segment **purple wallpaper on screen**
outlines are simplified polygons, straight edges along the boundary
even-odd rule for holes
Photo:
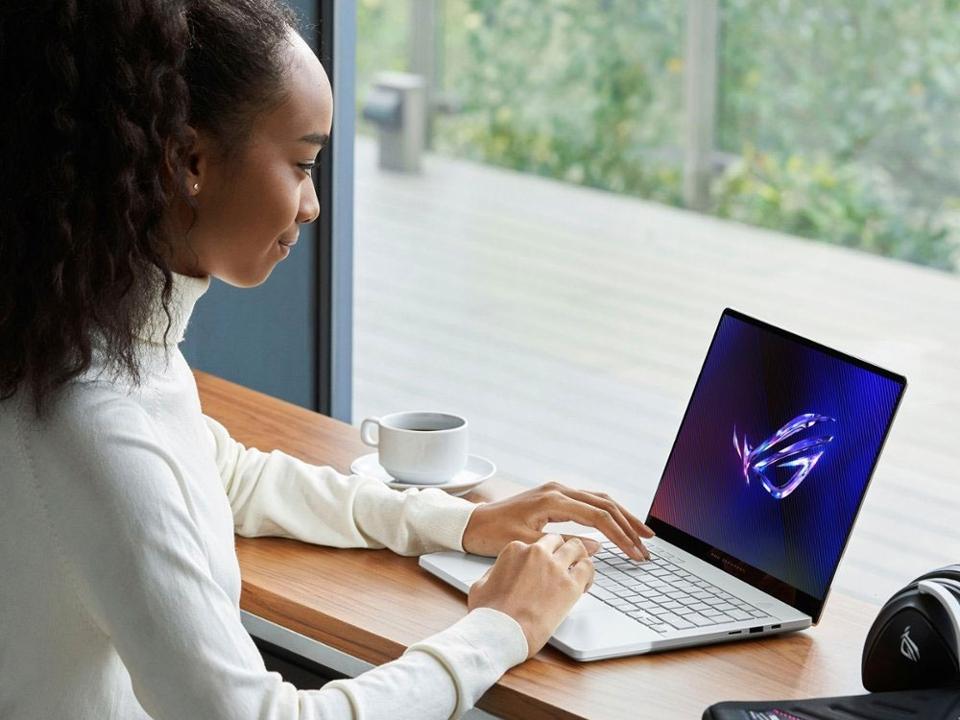
[[[903,388],[902,383],[725,314],[719,328],[651,508],[652,515],[819,599],[825,594],[848,535],[867,482]],[[744,472],[743,441],[756,448],[792,420],[808,413],[828,418],[775,443],[755,460],[753,472]],[[775,495],[811,461],[809,472],[781,498]],[[776,452],[786,450],[778,464]],[[769,486],[760,481],[762,471]]]

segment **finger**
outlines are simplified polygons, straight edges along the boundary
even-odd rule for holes
[[[564,544],[564,540],[561,535],[554,533],[546,533],[534,542],[537,544],[542,545],[552,553]]]
[[[626,518],[642,537],[651,538],[656,535],[653,530],[623,506],[618,503],[618,505]],[[611,500],[613,499],[603,493],[594,493]]]
[[[583,491],[616,505],[624,516],[639,535],[649,538],[655,536],[654,531],[621,504],[617,502],[611,497],[607,493],[595,491]]]
[[[585,545],[579,538],[574,537],[564,542],[553,555],[568,568],[577,562],[583,559],[589,558]]]
[[[648,527],[637,519],[622,506],[605,493],[599,492],[591,492],[571,489],[571,497],[593,504],[608,510],[625,530],[630,537],[634,539],[635,543],[644,550],[644,554],[649,558],[649,554],[644,547],[641,540],[641,535],[652,538],[653,534]]]
[[[565,492],[557,496],[558,510],[564,514],[566,518],[593,527],[599,530],[625,552],[630,557],[639,560],[644,558],[645,549],[637,546],[637,541],[625,532],[621,525],[617,522],[613,514],[604,509],[588,503],[569,497]]]
[[[644,554],[649,560],[650,556],[649,552],[643,544],[641,538],[645,537],[649,538],[654,536],[653,531],[639,520],[622,505],[618,503],[605,493],[593,492],[589,492],[586,494],[599,498],[601,502],[615,507],[620,514],[617,518],[621,517],[628,525],[630,529],[629,535],[634,538],[637,545],[642,548]],[[605,507],[608,505],[601,505]]]
[[[574,564],[570,569],[571,573],[577,581],[580,587],[582,587],[585,594],[592,586],[595,575],[595,568],[592,562],[588,559],[583,559]]]
[[[576,501],[581,502],[605,512],[610,516],[622,535],[629,539],[629,545],[634,545],[645,559],[650,559],[649,553],[643,545],[641,539],[635,530],[626,519],[615,502],[584,491],[568,488],[561,488],[560,492]],[[594,525],[600,529],[629,555],[635,557],[636,553],[629,551],[618,539],[602,528]]]
[[[594,539],[575,535],[562,535],[565,541],[575,538],[579,539],[585,545],[588,555],[593,555],[601,549],[601,543]]]

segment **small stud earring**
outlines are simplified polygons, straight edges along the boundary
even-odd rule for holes
[[[193,186],[194,193],[199,191],[199,183],[195,183]]]

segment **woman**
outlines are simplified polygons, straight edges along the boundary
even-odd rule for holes
[[[494,503],[477,505],[434,489],[399,493],[374,480],[344,476],[285,455],[244,448],[201,411],[193,378],[178,348],[194,306],[214,276],[237,286],[257,286],[292,249],[300,225],[316,220],[319,208],[310,172],[331,129],[332,101],[328,79],[286,10],[267,0],[7,0],[0,11],[0,393],[0,715],[6,719],[116,719],[445,718],[467,709],[504,671],[536,653],[592,580],[591,546],[539,532],[548,520],[574,519],[598,528],[636,560],[646,553],[639,538],[653,533],[607,496],[549,485]],[[277,535],[337,547],[385,548],[408,556],[447,548],[500,557],[469,594],[469,614],[449,628],[412,646],[402,657],[352,680],[331,682],[319,691],[299,691],[266,668],[239,620],[239,575],[233,536]]]

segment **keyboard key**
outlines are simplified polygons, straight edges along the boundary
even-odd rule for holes
[[[661,624],[661,621],[654,616],[644,612],[634,610],[636,611],[628,611],[627,615],[645,624]]]
[[[683,617],[675,615],[662,615],[660,619],[676,629],[688,629],[694,627],[693,624]]]
[[[727,611],[727,614],[735,620],[745,620],[750,619],[751,616],[749,614],[737,609],[733,610]]]
[[[717,623],[715,621],[700,614],[696,613],[692,613],[685,616],[686,620],[698,626],[705,626],[715,624]]]

